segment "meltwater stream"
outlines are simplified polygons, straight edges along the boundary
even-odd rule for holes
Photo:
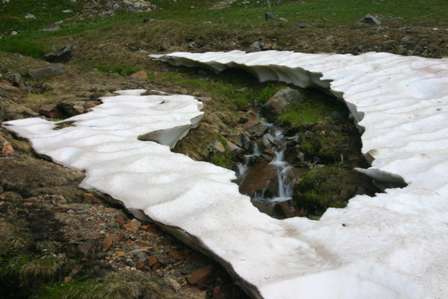
[[[288,181],[288,174],[291,169],[291,167],[284,158],[284,154],[286,145],[286,141],[283,132],[279,129],[275,129],[274,134],[274,140],[277,148],[274,153],[274,159],[269,163],[276,168],[277,174],[277,196],[270,198],[260,198],[263,200],[273,202],[280,202],[290,200],[292,196],[292,185]]]
[[[258,192],[253,196],[253,200],[256,201],[265,203],[276,203],[291,200],[293,191],[291,183],[289,179],[289,172],[293,169],[285,159],[285,152],[288,141],[282,130],[269,123],[264,123],[268,131],[262,139],[264,149],[265,147],[271,148],[271,153],[273,153],[272,160],[268,163],[274,167],[277,175],[276,194],[272,194],[272,192]],[[257,141],[252,141],[250,146],[251,150],[249,154],[244,155],[244,159],[242,163],[237,163],[237,173],[239,178],[243,179],[248,170],[255,161],[260,158],[266,158],[266,155],[260,151]]]

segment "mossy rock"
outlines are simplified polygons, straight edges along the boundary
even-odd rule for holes
[[[361,153],[361,142],[359,133],[352,124],[341,124],[333,123],[331,124],[321,124],[314,126],[301,135],[300,145],[300,149],[308,158],[313,157],[318,157],[323,163],[343,163],[347,166],[356,167],[366,167],[367,163],[364,157]]]
[[[347,204],[350,198],[358,194],[365,194],[372,196],[379,191],[370,178],[354,170],[333,166],[325,166],[312,169],[306,173],[294,190],[294,201],[297,208],[303,211],[304,215],[311,217],[320,217],[329,207],[338,208],[344,208]]]

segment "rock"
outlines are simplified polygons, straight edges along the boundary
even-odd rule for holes
[[[124,227],[126,230],[134,233],[138,231],[141,225],[141,222],[136,219],[132,219],[132,220],[125,224]]]
[[[102,243],[102,246],[104,251],[108,251],[119,238],[118,237],[116,234],[107,234]]]
[[[142,70],[137,72],[136,72],[130,75],[131,78],[142,80],[146,80],[148,79],[148,75],[147,75],[146,71]]]
[[[227,141],[227,146],[230,152],[232,153],[236,153],[241,151],[242,149],[240,147],[233,143],[229,141]]]
[[[119,214],[115,216],[115,221],[120,225],[124,225],[126,222],[126,218],[123,214]]]
[[[78,101],[74,102],[64,102],[57,104],[57,108],[60,113],[65,118],[70,117],[81,114],[86,112],[84,105],[85,103],[81,101]]]
[[[44,105],[39,108],[39,114],[43,115],[49,118],[62,118],[60,113],[57,108],[57,105],[53,104],[46,104],[48,105]]]
[[[148,265],[152,268],[157,268],[160,264],[158,258],[155,256],[149,256],[147,259]]]
[[[265,124],[259,121],[255,123],[250,127],[247,127],[246,129],[251,136],[258,137],[260,137],[264,135],[268,128],[267,127]]]
[[[0,145],[2,150],[1,152],[2,156],[9,156],[14,154],[14,152],[15,152],[13,147],[7,140],[0,136]]]
[[[381,25],[381,24],[380,20],[376,17],[370,14],[367,14],[367,15],[362,18],[361,18],[359,22],[365,24],[371,25],[375,25],[377,26]]]
[[[216,140],[213,144],[212,146],[212,150],[216,152],[223,153],[226,151],[225,146],[218,140]]]
[[[275,19],[275,15],[271,12],[265,12],[264,16],[266,21],[272,20]]]
[[[5,121],[3,120],[20,119],[18,118],[33,117],[38,116],[38,114],[34,112],[34,111],[23,105],[17,103],[10,100],[4,99],[5,100],[0,100],[0,120]]]
[[[239,189],[241,193],[249,195],[253,195],[258,192],[261,192],[266,189],[276,190],[277,178],[277,173],[275,167],[271,165],[267,162],[263,160],[256,162],[254,166],[250,167],[240,185]]]
[[[21,90],[12,84],[8,81],[4,80],[0,80],[0,97],[10,98],[14,98],[20,96],[22,92]]]
[[[188,132],[192,126],[190,125],[182,125],[184,126],[179,126],[167,129],[159,130],[154,131],[143,135],[139,136],[139,140],[146,141],[151,141],[156,142],[160,144],[169,146],[170,148],[174,148],[178,141],[184,137]]]
[[[58,76],[64,74],[65,70],[64,71],[64,66],[60,64],[49,64],[51,65],[30,70],[29,75],[35,80],[41,80],[50,78]]]
[[[36,16],[30,13],[29,13],[25,15],[25,19],[31,20],[32,19],[36,19]]]
[[[251,51],[261,51],[264,47],[264,45],[262,41],[256,41],[252,43],[249,48],[250,48]]]
[[[285,111],[285,110],[289,104],[302,101],[304,98],[303,94],[299,90],[287,87],[280,90],[271,97],[265,104],[264,109],[275,114],[279,114]]]
[[[213,271],[213,267],[211,266],[207,266],[200,268],[192,272],[187,279],[188,282],[192,285],[201,285],[205,283],[210,277]]]
[[[97,100],[92,100],[84,102],[84,109],[87,111],[91,109],[96,106],[100,105],[101,103],[101,101]]]
[[[68,46],[66,46],[54,52],[49,53],[44,56],[44,59],[49,62],[54,63],[64,63],[69,61],[72,57],[72,47]]]
[[[43,32],[55,32],[60,30],[62,28],[57,24],[53,24],[55,25],[52,25],[46,28],[42,29]]]
[[[239,139],[239,144],[237,144],[239,147],[244,149],[245,150],[249,150],[251,146],[251,142],[250,138],[246,135],[242,134]]]
[[[18,32],[16,31],[11,31],[10,35],[13,36],[14,36],[18,35]]]
[[[170,277],[166,277],[165,280],[168,285],[175,291],[179,291],[182,287],[174,278]]]
[[[296,25],[297,28],[303,29],[307,27],[306,23],[302,22],[297,22]]]
[[[279,218],[290,218],[299,215],[298,211],[292,199],[289,200],[276,203],[273,209],[274,214]]]

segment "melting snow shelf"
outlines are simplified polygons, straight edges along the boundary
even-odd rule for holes
[[[193,66],[204,65],[219,71],[229,67],[246,68],[263,80],[280,80],[300,86],[321,86],[343,96],[359,126],[363,128],[363,151],[376,158],[367,174],[385,179],[403,178],[408,184],[407,188],[389,190],[372,198],[361,196],[353,197],[346,209],[329,209],[318,222],[303,218],[276,220],[258,211],[246,196],[239,194],[233,172],[207,163],[193,161],[185,156],[170,152],[169,147],[153,142],[140,141],[137,137],[154,132],[166,144],[172,145],[200,120],[200,102],[189,96],[142,96],[139,91],[124,92],[120,95],[103,99],[104,103],[86,114],[70,118],[76,125],[53,131],[55,123],[36,118],[6,122],[7,128],[30,140],[37,151],[50,156],[61,164],[86,170],[87,175],[81,187],[100,190],[120,200],[131,210],[143,210],[146,215],[165,226],[189,243],[209,252],[240,280],[243,287],[255,298],[296,299],[361,298],[365,299],[390,298],[417,299],[448,298],[448,60],[398,56],[389,54],[373,53],[358,56],[325,54],[306,54],[271,51],[247,54],[239,51],[224,53],[209,53],[201,54],[179,53],[156,57],[173,63]]]

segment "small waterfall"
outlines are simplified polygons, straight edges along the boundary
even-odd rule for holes
[[[258,142],[253,142],[252,145],[252,153],[250,154],[244,155],[244,162],[242,163],[237,163],[237,174],[238,178],[243,178],[246,173],[249,167],[249,165],[252,161],[258,157],[260,157],[262,153],[261,152],[257,143]]]
[[[287,179],[288,173],[291,169],[291,167],[284,159],[284,149],[280,149],[273,154],[275,154],[274,158],[270,163],[276,168],[277,174],[277,184],[278,188],[277,191],[277,195],[273,198],[267,199],[268,201],[273,202],[280,202],[290,200],[292,197],[292,187],[289,183]]]
[[[261,122],[266,130],[264,132],[259,141],[262,148],[260,149],[258,142],[251,140],[247,137],[242,137],[250,153],[244,155],[241,160],[237,165],[236,173],[239,180],[244,182],[249,172],[252,183],[257,174],[250,171],[251,167],[255,164],[263,161],[256,161],[259,159],[263,160],[270,165],[274,169],[276,177],[273,178],[274,182],[270,181],[264,189],[260,189],[251,195],[253,201],[267,206],[271,206],[276,203],[291,200],[293,193],[293,183],[290,175],[293,168],[285,159],[285,154],[288,144],[297,143],[298,139],[297,135],[286,137],[282,129],[261,119]]]

